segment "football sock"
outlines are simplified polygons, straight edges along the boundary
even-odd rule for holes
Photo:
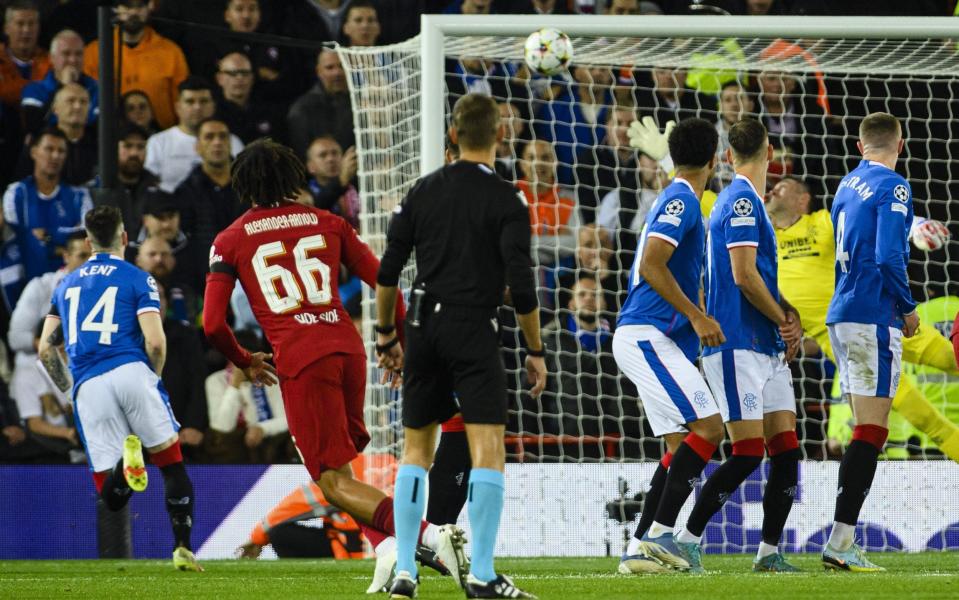
[[[392,539],[392,535],[391,537],[374,527],[358,522],[359,528],[365,538],[370,542],[371,546],[375,549],[386,539]]]
[[[465,431],[443,431],[434,458],[434,462],[429,472],[429,496],[426,517],[428,522],[440,525],[455,524],[466,502],[471,461]]]
[[[655,523],[668,528],[673,528],[679,513],[687,499],[700,479],[701,472],[715,451],[716,446],[691,431],[686,437],[673,456],[671,460],[663,492],[657,509],[655,513]],[[650,537],[655,537],[651,528]]]
[[[845,453],[840,464],[838,490],[834,518],[836,522],[855,527],[862,506],[872,484],[877,465],[877,459],[886,441],[888,430],[880,425],[855,425],[852,440]],[[833,545],[838,550],[845,550],[849,546],[841,547]]]
[[[763,509],[762,540],[767,545],[777,547],[795,498],[798,487],[798,466],[801,456],[796,431],[786,431],[775,436],[769,441],[768,450],[771,465],[763,498]]]
[[[757,559],[762,559],[768,556],[778,553],[778,545],[771,545],[761,541],[757,554]]]
[[[839,551],[845,551],[849,549],[854,542],[855,525],[845,524],[846,523],[834,522],[827,544],[832,548]]]
[[[397,560],[396,571],[406,571],[415,579],[417,572],[415,553],[420,530],[420,524],[426,505],[426,470],[416,465],[404,464],[399,467],[395,483],[395,491],[392,507],[397,545]]]
[[[164,480],[166,510],[168,512],[174,535],[175,547],[183,547],[191,551],[191,534],[194,503],[194,489],[191,481],[182,462],[177,462],[160,467]]]
[[[701,536],[710,518],[721,508],[728,498],[738,487],[762,462],[764,451],[763,438],[751,438],[733,443],[733,455],[720,466],[706,481],[689,517],[686,528],[693,536]]]
[[[471,574],[480,581],[489,582],[496,578],[494,567],[494,549],[503,506],[504,484],[504,476],[502,472],[493,469],[473,468],[470,475],[468,503],[468,511],[472,534]]]
[[[686,543],[691,543],[700,544],[702,539],[702,535],[694,535],[688,531],[688,529],[684,527],[676,534],[675,538],[677,542]]]
[[[111,471],[110,470],[102,480],[100,495],[108,509],[115,512],[122,509],[129,501],[132,495],[132,490],[129,486],[123,474],[123,460],[121,458]]]
[[[667,452],[659,462],[649,484],[649,489],[643,502],[643,511],[639,515],[639,523],[633,533],[633,540],[641,540],[649,529],[663,496],[663,491],[666,487],[666,478],[669,473],[669,464],[673,457],[672,452]],[[635,554],[635,552],[627,552],[627,554]]]

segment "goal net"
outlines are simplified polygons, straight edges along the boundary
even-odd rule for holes
[[[874,21],[888,36],[862,31],[862,20],[832,20],[818,27],[806,19],[622,18],[426,18],[422,36],[390,47],[337,49],[349,78],[356,129],[364,240],[381,256],[391,212],[422,172],[443,164],[444,133],[454,101],[470,91],[492,95],[499,104],[508,135],[497,151],[497,171],[520,187],[532,207],[533,247],[550,373],[548,389],[538,400],[526,394],[519,332],[511,310],[500,310],[503,355],[510,381],[510,413],[506,443],[509,479],[504,536],[523,535],[524,547],[503,546],[508,554],[619,554],[663,445],[652,435],[634,387],[617,369],[609,346],[644,215],[669,176],[654,157],[629,147],[626,131],[630,121],[651,115],[658,124],[698,116],[716,123],[720,133],[742,116],[759,117],[767,127],[776,152],[769,174],[770,188],[786,175],[802,179],[810,193],[809,212],[829,208],[838,180],[858,163],[857,130],[862,116],[881,109],[900,117],[907,142],[899,167],[912,185],[917,215],[938,219],[954,229],[952,198],[959,197],[956,175],[959,45],[921,20]],[[944,459],[933,441],[903,415],[895,414],[882,465],[863,516],[865,544],[870,550],[959,546],[955,528],[944,532],[946,491],[924,486],[925,477],[945,479],[959,492],[954,463]],[[799,434],[804,456],[800,494],[783,542],[788,551],[817,551],[831,520],[838,458],[851,437],[851,412],[834,387],[835,368],[810,336],[793,368]],[[912,249],[909,271],[915,298],[930,301],[923,323],[947,334],[959,304],[953,242],[932,253]],[[379,384],[381,374],[371,365],[366,417],[372,437],[367,473],[378,486],[389,489],[401,446],[400,395]],[[706,552],[750,551],[758,544],[765,465],[736,494],[706,530]],[[525,35],[546,25],[569,32],[576,53],[568,73],[552,77],[530,74],[523,61]],[[959,373],[909,365],[905,369],[914,388],[954,421],[959,410]],[[732,177],[732,168],[722,157],[705,203]],[[822,249],[810,240],[799,239],[789,258],[813,257]],[[372,296],[366,299],[365,337],[372,344]],[[412,260],[400,285],[407,289],[414,273]],[[810,273],[807,289],[829,286]],[[902,504],[901,517],[888,517]]]

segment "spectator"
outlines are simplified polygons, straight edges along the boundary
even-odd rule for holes
[[[508,181],[515,181],[519,179],[518,166],[518,156],[522,156],[522,145],[528,141],[528,133],[526,127],[526,121],[517,105],[511,102],[498,102],[500,116],[505,128],[505,134],[502,140],[498,142],[496,150],[496,160],[495,167],[498,174]]]
[[[71,83],[62,86],[55,94],[53,104],[53,112],[57,128],[64,133],[68,143],[66,159],[62,171],[62,180],[69,185],[89,185],[95,176],[97,157],[97,139],[96,128],[88,124],[90,97],[86,89],[79,84]],[[22,178],[34,170],[30,150],[26,148],[21,154],[17,169],[17,177]]]
[[[553,142],[559,163],[558,179],[561,184],[568,185],[574,184],[575,157],[585,149],[595,147],[604,137],[608,108],[612,103],[611,87],[614,78],[609,67],[589,67],[578,65],[572,69],[574,82],[564,85],[554,100],[544,103],[534,119],[534,137]]]
[[[374,46],[381,32],[381,28],[375,5],[369,0],[352,0],[347,6],[342,27],[342,39],[347,47],[365,47]]]
[[[447,14],[482,15],[491,13],[492,0],[452,0],[443,12]]]
[[[21,463],[42,457],[46,451],[29,437],[21,422],[15,401],[10,397],[4,382],[0,379],[0,463]]]
[[[175,107],[179,124],[151,136],[147,142],[146,168],[159,177],[161,190],[172,192],[189,176],[192,169],[201,162],[197,149],[197,129],[200,123],[214,115],[215,107],[211,86],[205,79],[192,75],[179,85],[179,96]],[[232,154],[237,155],[243,148],[242,142],[235,136],[231,136],[230,142]]]
[[[596,224],[610,231],[620,232],[620,250],[632,252],[635,246],[636,235],[642,230],[648,211],[668,181],[668,176],[656,161],[641,152],[637,163],[635,176],[638,180],[638,189],[611,189],[601,200],[596,220]],[[632,262],[620,262],[619,268],[629,269]],[[630,238],[625,238],[623,234],[628,234]]]
[[[583,222],[593,222],[601,199],[612,190],[620,190],[624,193],[634,193],[639,188],[636,173],[638,152],[630,146],[627,131],[630,125],[635,119],[635,113],[632,108],[620,106],[609,111],[602,145],[584,150],[577,159],[576,178],[579,185],[578,201]]]
[[[600,316],[604,308],[603,296],[596,280],[587,275],[581,275],[574,286],[568,306],[569,312],[561,321],[561,325],[548,343],[553,351],[554,372],[559,374],[557,393],[561,416],[561,433],[578,437],[587,436],[606,438],[640,437],[638,403],[634,401],[621,402],[621,398],[635,398],[636,389],[620,375],[612,354],[612,336],[608,322]],[[588,453],[580,457],[603,457],[603,443],[595,444],[579,444],[579,452]]]
[[[123,95],[120,102],[122,115],[125,120],[142,128],[150,135],[159,131],[154,115],[153,109],[148,96],[142,90],[131,90]]]
[[[185,324],[166,309],[171,300],[166,297],[167,291],[159,284],[161,303],[161,313],[164,317],[163,327],[167,343],[167,359],[162,370],[161,379],[168,394],[168,400],[176,420],[180,423],[179,439],[188,458],[197,459],[201,451],[205,433],[209,422],[207,410],[204,383],[206,376],[203,351],[197,329],[190,324]]]
[[[280,128],[282,118],[274,105],[259,97],[254,85],[256,78],[251,62],[246,55],[238,52],[233,52],[226,55],[219,61],[216,81],[220,89],[220,98],[217,109],[217,115],[226,122],[230,129],[244,144],[248,144],[258,138],[263,137],[283,138]]]
[[[23,89],[21,103],[21,116],[27,132],[34,133],[52,122],[48,122],[48,117],[55,94],[62,86],[75,83],[81,85],[88,93],[90,100],[86,124],[93,124],[96,120],[98,112],[98,97],[99,89],[97,81],[82,72],[84,47],[82,38],[74,30],[64,30],[55,35],[50,46],[50,58],[51,68],[43,79],[28,83]]]
[[[533,237],[532,246],[536,262],[543,265],[556,265],[565,259],[573,257],[576,243],[575,232],[579,225],[579,220],[573,191],[556,183],[556,156],[550,143],[543,140],[535,140],[526,145],[523,153],[521,167],[525,177],[516,184],[528,202]]]
[[[308,183],[315,207],[330,211],[342,217],[358,230],[359,226],[360,200],[358,192],[352,183],[357,171],[358,166],[355,148],[351,147],[344,151],[332,136],[327,135],[315,139],[308,149],[306,167],[311,177]]]
[[[610,0],[604,11],[607,15],[621,16],[630,15],[638,15],[641,11],[641,4],[651,4],[648,2],[639,2],[639,0]],[[647,11],[652,10],[651,7],[643,7]]]
[[[564,0],[531,0],[531,13],[534,14],[546,15],[561,14],[568,14],[569,12],[567,4]]]
[[[282,397],[279,386],[254,386],[245,377],[242,370],[229,363],[226,369],[212,373],[205,379],[205,387],[210,427],[210,437],[206,449],[214,462],[275,462],[289,440],[288,429]],[[263,346],[255,334],[243,331],[237,335],[243,339],[244,347],[255,348]]]
[[[3,29],[7,43],[0,47],[0,100],[9,107],[15,107],[20,104],[23,89],[29,82],[41,80],[47,73],[50,67],[50,60],[46,53],[38,44],[40,25],[39,13],[36,3],[30,0],[14,0],[7,3]]]
[[[174,197],[156,187],[145,189],[140,223],[128,231],[129,241],[127,251],[128,259],[134,259],[140,247],[149,237],[157,237],[166,241],[169,245],[176,265],[172,273],[172,281],[187,282],[196,281],[189,269],[192,265],[191,258],[188,254],[189,248],[188,239],[180,226],[180,206]]]
[[[350,0],[293,0],[286,3],[286,13],[281,30],[292,37],[297,37],[322,41],[336,41],[343,27],[347,11],[350,5]]]
[[[199,305],[199,300],[189,284],[178,277],[180,272],[177,261],[173,254],[169,242],[163,238],[158,236],[145,238],[139,245],[134,261],[137,266],[152,275],[165,291],[164,297],[164,317],[168,316],[187,325],[195,323]]]
[[[183,52],[176,43],[160,35],[148,25],[153,3],[149,0],[117,0],[116,17],[120,24],[122,43],[120,47],[120,60],[123,66],[123,76],[120,82],[120,94],[135,89],[143,90],[150,99],[159,128],[168,128],[174,125],[177,117],[174,111],[178,87],[187,77],[189,72]],[[98,42],[94,41],[87,45],[84,56],[84,72],[91,77],[96,77],[99,64]]]
[[[579,228],[577,235],[576,261],[574,267],[562,268],[558,272],[559,289],[557,307],[568,307],[575,284],[581,276],[589,276],[599,283],[603,293],[603,302],[604,308],[600,311],[610,310],[609,314],[603,314],[604,318],[615,319],[627,291],[626,279],[628,271],[621,268],[613,262],[615,256],[613,245],[614,240],[610,230],[593,223]]]
[[[715,119],[716,102],[715,97],[700,93],[687,85],[687,70],[679,68],[652,68],[650,83],[642,73],[634,73],[638,85],[633,91],[637,108],[644,114],[651,114],[657,123],[664,124],[670,120],[677,122],[690,117],[698,117],[710,120]]]
[[[318,79],[313,88],[295,101],[287,114],[287,130],[289,134],[290,144],[299,157],[305,156],[308,147],[314,139],[331,133],[343,149],[355,146],[352,109],[345,73],[336,52],[330,49],[322,49],[317,56],[316,67],[316,75]]]
[[[20,418],[26,422],[29,432],[40,439],[41,445],[55,453],[62,453],[76,445],[76,432],[72,430],[68,413],[56,399],[58,393],[48,381],[38,364],[37,347],[42,323],[48,313],[53,292],[64,276],[82,265],[90,256],[85,232],[79,231],[70,235],[66,242],[64,252],[64,267],[54,272],[46,273],[31,280],[23,291],[22,301],[18,302],[12,314],[8,334],[9,346],[16,354],[10,394],[15,398]]]
[[[12,228],[23,265],[26,281],[48,272],[55,271],[63,265],[61,254],[70,234],[81,229],[83,216],[93,205],[87,189],[61,183],[61,176],[67,153],[67,138],[61,130],[50,128],[38,134],[31,145],[30,152],[33,163],[33,174],[8,186],[3,198],[3,213],[5,222]]]
[[[159,179],[144,168],[148,135],[144,129],[132,123],[121,123],[118,128],[118,158],[117,173],[121,196],[118,200],[125,228],[132,240],[141,225],[147,190],[158,187]]]
[[[729,161],[726,150],[730,148],[728,138],[729,128],[746,116],[754,112],[754,102],[741,83],[737,79],[723,84],[719,97],[719,117],[716,127],[719,134],[719,144],[717,150],[718,162],[715,174],[721,187],[728,185],[736,175],[733,166]]]
[[[197,129],[196,150],[202,160],[178,187],[175,193],[182,212],[182,227],[190,242],[191,250],[189,254],[191,262],[190,271],[193,277],[191,284],[194,290],[204,289],[210,248],[216,235],[228,226],[244,212],[231,184],[230,130],[223,121],[214,118],[202,122]]]

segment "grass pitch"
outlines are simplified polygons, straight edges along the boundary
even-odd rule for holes
[[[623,600],[657,599],[710,600],[760,598],[764,600],[803,599],[843,600],[857,598],[872,600],[938,599],[959,598],[959,553],[925,553],[921,554],[875,554],[871,557],[889,570],[882,574],[857,574],[824,572],[816,555],[798,555],[790,558],[804,573],[791,575],[754,574],[750,571],[752,555],[706,556],[704,562],[710,573],[703,576],[676,574],[635,577],[615,575],[616,558],[498,559],[497,569],[514,577],[516,582],[542,599]],[[101,561],[0,561],[0,598],[18,599],[35,598],[157,598],[161,599],[198,598],[215,600],[256,599],[386,599],[385,595],[368,596],[364,594],[373,570],[373,561],[337,561],[295,560],[273,561],[205,561],[205,573],[177,573],[169,561]],[[423,570],[419,597],[424,600],[464,598],[451,580]]]

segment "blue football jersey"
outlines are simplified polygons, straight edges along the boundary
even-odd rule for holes
[[[683,179],[677,177],[658,197],[647,215],[629,277],[628,294],[618,317],[618,325],[653,325],[674,341],[691,361],[697,358],[699,347],[699,341],[689,321],[670,304],[641,277],[639,271],[644,247],[649,237],[660,238],[676,247],[669,260],[667,266],[683,292],[692,302],[698,304],[700,284],[702,275],[705,234],[699,201],[691,185]]]
[[[705,356],[728,349],[744,349],[774,356],[785,349],[778,326],[752,305],[739,289],[734,280],[729,250],[736,247],[754,246],[757,253],[757,270],[774,298],[779,301],[777,265],[777,249],[775,233],[761,197],[749,179],[739,174],[719,195],[710,217],[707,247],[706,311],[718,321],[727,340],[720,347],[707,347],[704,351]]]
[[[835,196],[831,212],[836,238],[835,290],[827,315],[827,323],[851,322],[902,327],[902,315],[912,312],[916,307],[908,285],[907,265],[909,252],[908,235],[914,217],[911,189],[907,181],[893,170],[878,162],[864,160],[841,181]]]
[[[92,256],[85,264],[66,276],[54,292],[50,314],[59,316],[74,383],[74,393],[84,381],[127,363],[139,361],[151,365],[144,348],[144,338],[138,322],[138,315],[149,311],[160,312],[159,292],[154,278],[144,271],[118,257],[103,253]]]

